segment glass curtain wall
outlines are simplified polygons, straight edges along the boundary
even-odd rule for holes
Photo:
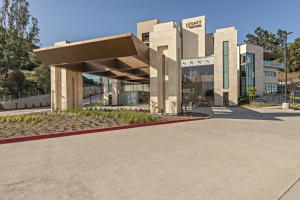
[[[266,95],[273,94],[277,93],[278,89],[278,87],[277,83],[265,83],[264,86],[264,94]]]
[[[241,54],[240,78],[240,95],[243,96],[247,96],[248,94],[248,89],[253,86],[254,88],[255,86],[255,54],[251,53]]]
[[[149,104],[150,97],[150,93],[149,84],[144,84],[136,83],[128,81],[122,81],[121,84],[123,88],[123,90],[121,94],[120,95],[120,104],[123,105],[132,105]]]
[[[223,89],[228,89],[229,87],[229,43],[228,41],[224,41],[223,44]]]
[[[184,106],[190,106],[195,105],[193,106],[208,105],[212,105],[214,101],[214,69],[214,65],[207,65],[203,66],[199,66],[183,67],[182,70],[182,83],[183,91],[182,89],[183,99],[182,97]]]

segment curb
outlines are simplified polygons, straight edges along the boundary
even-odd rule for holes
[[[132,124],[113,127],[109,127],[92,129],[76,131],[67,132],[53,133],[55,134],[39,135],[27,136],[12,138],[0,139],[0,144],[5,144],[22,142],[47,139],[55,138],[64,137],[87,134],[104,132],[111,131],[126,129],[136,128],[140,127],[153,126],[169,124],[185,122],[196,121],[202,120],[209,119],[209,117],[196,117],[194,118],[182,119],[166,121],[154,122],[150,122],[139,124]]]

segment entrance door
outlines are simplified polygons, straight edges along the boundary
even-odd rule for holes
[[[109,102],[110,107],[112,104],[112,96],[113,95],[109,94],[109,100],[108,98]]]
[[[229,93],[227,92],[223,92],[223,104],[224,106],[228,106],[229,104]]]

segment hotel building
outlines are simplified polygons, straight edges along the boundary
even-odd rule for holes
[[[51,77],[52,109],[67,109],[78,108],[82,106],[82,74],[84,73],[101,76],[103,80],[104,92],[103,98],[106,105],[131,105],[148,102],[151,112],[156,113],[162,112],[171,114],[175,114],[181,111],[183,105],[199,106],[203,105],[214,106],[237,106],[240,97],[247,96],[249,87],[255,87],[257,97],[277,92],[278,70],[284,66],[274,61],[280,56],[259,46],[244,44],[238,44],[237,29],[233,27],[221,28],[212,33],[207,33],[205,16],[193,17],[195,18],[183,19],[179,24],[174,21],[162,22],[156,19],[138,22],[136,36],[130,33],[78,42],[57,42],[54,46],[35,50],[42,63],[51,67]]]

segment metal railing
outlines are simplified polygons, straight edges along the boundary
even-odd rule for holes
[[[284,68],[284,64],[282,63],[277,63],[273,61],[264,60],[263,62],[264,66],[274,67],[279,68]]]

